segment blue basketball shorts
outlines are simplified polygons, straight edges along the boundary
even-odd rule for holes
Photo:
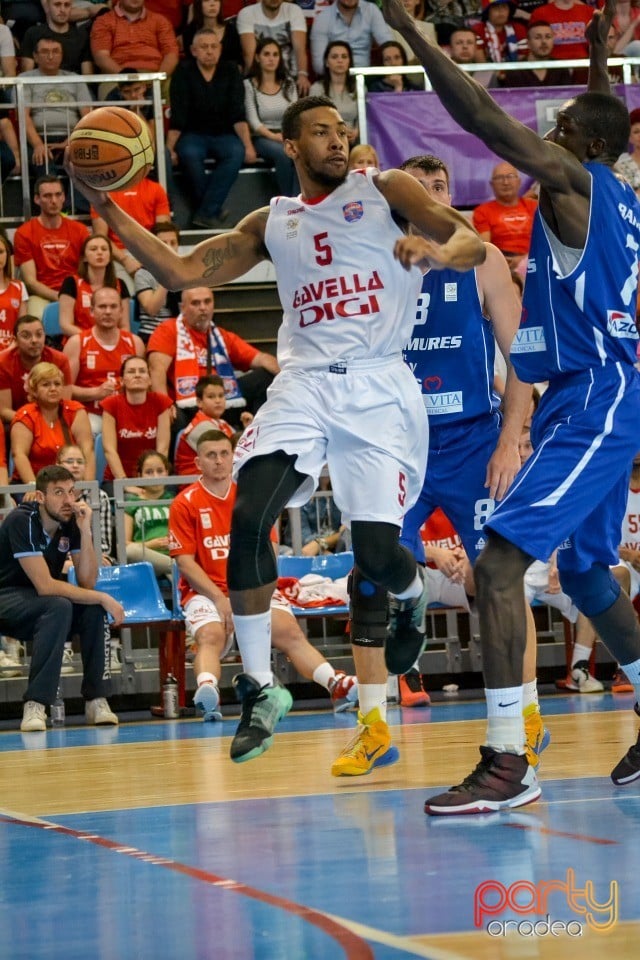
[[[532,422],[531,436],[534,452],[516,478],[505,498],[497,506],[486,526],[537,559],[546,561],[557,547],[559,569],[584,572],[597,562],[608,566],[617,562],[622,520],[626,505],[632,460],[640,447],[640,374],[631,366],[614,363],[553,380],[543,396]]]

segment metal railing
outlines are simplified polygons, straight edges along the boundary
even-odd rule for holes
[[[27,103],[25,96],[25,87],[85,84],[91,87],[109,83],[127,83],[141,81],[151,84],[150,98],[140,101],[110,101],[100,100],[63,102],[45,104],[47,111],[59,110],[68,112],[75,107],[125,106],[152,105],[155,139],[155,156],[158,180],[166,190],[166,166],[161,84],[167,78],[164,72],[142,72],[126,74],[72,75],[45,77],[0,77],[0,87],[15,89],[14,103],[10,105],[0,105],[0,109],[7,113],[12,110],[16,111],[18,129],[17,133],[20,152],[22,196],[22,212],[25,220],[31,218],[31,201],[29,159],[29,146],[26,133],[26,109],[41,106]],[[67,118],[66,129],[67,136],[72,132],[73,126]],[[47,144],[47,129],[41,132],[42,140]],[[5,220],[3,208],[0,218]],[[72,213],[75,208],[72,196]],[[54,135],[59,138],[60,130]]]
[[[422,75],[425,92],[433,91],[428,76],[420,65],[411,66],[353,67],[349,72],[356,78],[356,94],[358,113],[358,123],[361,144],[368,142],[368,128],[366,112],[366,98],[367,90],[365,82],[366,78],[389,75]],[[537,69],[588,68],[589,59],[571,60],[564,60],[524,61],[492,63],[459,64],[460,69],[471,74],[478,73],[518,71]],[[634,68],[640,65],[640,57],[612,57],[607,60],[607,67],[622,67],[622,83],[628,85],[632,83]]]

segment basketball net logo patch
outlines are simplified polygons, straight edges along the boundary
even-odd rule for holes
[[[342,206],[343,215],[346,222],[355,222],[361,219],[364,214],[362,201],[351,201]]]

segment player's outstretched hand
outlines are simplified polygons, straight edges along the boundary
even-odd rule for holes
[[[408,13],[401,0],[382,0],[382,12],[385,20],[393,29],[400,30],[404,26],[411,22],[412,18]]]
[[[108,194],[102,191],[98,191],[84,183],[77,175],[73,164],[70,158],[70,151],[68,145],[64,152],[63,166],[75,188],[79,191],[94,208],[99,208],[108,200]]]
[[[598,44],[606,45],[608,34],[614,17],[616,13],[616,0],[605,0],[604,8],[594,11],[592,18],[585,28],[585,37],[590,45]]]

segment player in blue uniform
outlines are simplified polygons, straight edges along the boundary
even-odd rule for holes
[[[522,576],[534,558],[546,559],[556,546],[562,587],[589,619],[627,673],[640,699],[640,629],[633,608],[608,569],[615,558],[640,413],[640,378],[634,366],[638,335],[635,326],[638,251],[640,247],[640,208],[632,190],[617,179],[611,168],[629,140],[629,119],[623,103],[611,95],[606,70],[606,37],[616,7],[613,0],[595,14],[586,32],[592,50],[588,92],[568,101],[558,112],[555,127],[544,140],[503,112],[480,86],[462,72],[439,50],[423,40],[399,0],[382,0],[386,19],[409,42],[450,114],[498,154],[541,182],[540,203],[532,238],[522,324],[512,346],[511,359],[520,378],[532,382],[547,379],[551,383],[537,411],[532,431],[535,453],[494,512],[486,528],[488,542],[475,567],[488,712],[487,741],[476,769],[458,786],[425,802],[427,814],[472,814],[525,805],[541,795],[534,771],[525,758],[521,675],[526,632]],[[611,773],[615,783],[626,783],[640,776],[640,738]]]
[[[423,487],[418,501],[404,516],[401,540],[423,565],[426,559],[419,529],[438,506],[442,508],[460,536],[472,564],[484,545],[483,527],[498,500],[504,496],[520,466],[518,443],[531,396],[531,387],[521,382],[508,362],[503,416],[499,411],[500,399],[494,389],[495,338],[506,357],[519,323],[521,309],[504,255],[492,244],[485,243],[485,262],[465,274],[452,269],[430,270],[424,275],[416,310],[416,323],[403,354],[421,389],[428,416],[430,453]],[[386,599],[384,592],[359,579],[357,573],[351,585],[352,646],[361,700],[369,708],[384,709],[387,672],[402,673],[412,666],[393,643],[386,646],[386,667],[381,648]],[[416,156],[400,166],[423,186],[431,199],[449,206],[451,202],[448,167],[435,156]],[[331,768],[335,776],[368,774],[373,765],[357,740],[349,744]],[[526,724],[531,761],[535,763],[545,734],[537,703]],[[535,673],[526,679],[535,685]],[[419,252],[420,237],[414,237]]]

